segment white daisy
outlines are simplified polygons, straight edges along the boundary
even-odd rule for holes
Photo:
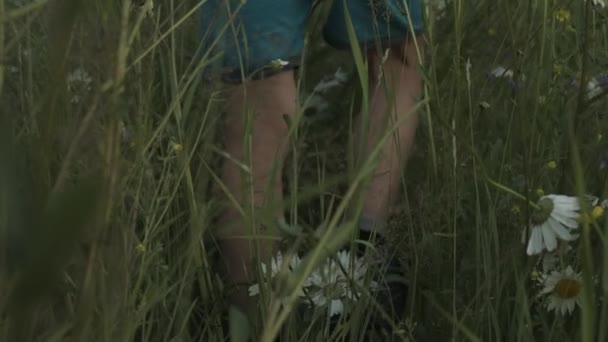
[[[547,309],[550,311],[554,310],[554,311],[563,315],[567,313],[571,314],[575,308],[575,304],[581,305],[581,295],[583,288],[581,273],[575,273],[569,265],[564,271],[553,271],[550,275],[542,277],[540,281],[541,281],[545,288],[540,292],[540,295],[548,295]]]
[[[594,78],[593,78],[588,81],[587,86],[587,99],[592,99],[599,95],[603,92],[603,90],[598,80]]]
[[[280,69],[288,65],[289,63],[290,62],[277,58],[279,59],[272,60],[270,64],[271,67],[275,69]]]
[[[578,223],[577,219],[579,215],[580,206],[577,198],[560,195],[548,195],[540,198],[538,203],[541,209],[536,211],[532,216],[531,223],[532,229],[527,248],[527,254],[532,255],[539,254],[545,249],[550,252],[556,249],[558,245],[558,240],[569,241],[575,240],[578,235],[571,232],[578,227]]]
[[[264,281],[269,281],[282,271],[283,267],[283,263],[284,259],[281,253],[277,252],[276,256],[270,260],[270,267],[264,263],[260,265]],[[301,260],[297,254],[294,254],[289,260],[286,271],[292,271],[300,264]],[[254,284],[249,287],[249,296],[257,296],[260,292],[260,288],[259,284]],[[303,295],[303,292],[300,294]]]
[[[76,83],[80,83],[84,85],[87,88],[92,81],[92,79],[90,75],[89,75],[87,71],[82,68],[77,68],[68,74],[67,78],[67,82],[70,84]]]
[[[330,259],[325,263],[310,276],[307,289],[310,296],[311,304],[320,307],[327,306],[330,316],[341,313],[344,308],[344,300],[353,301],[359,299],[360,293],[357,289],[363,286],[367,269],[362,259],[354,257],[347,251],[340,251],[334,258]],[[375,282],[371,282],[370,287],[376,287]]]
[[[512,79],[514,75],[513,71],[511,69],[507,69],[502,66],[498,66],[490,72],[490,76],[494,77],[495,78],[502,78],[500,77],[508,78]]]

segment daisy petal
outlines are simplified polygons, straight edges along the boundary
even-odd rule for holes
[[[571,241],[575,240],[575,239],[571,233],[558,222],[555,218],[551,217],[549,217],[548,222],[553,230],[558,236],[561,240],[567,241]]]
[[[556,234],[553,230],[552,228],[553,228],[550,222],[544,222],[541,226],[543,238],[544,243],[548,251],[552,251],[556,249],[557,247],[557,243]]]
[[[330,317],[331,316],[332,316],[342,313],[343,309],[343,304],[341,300],[332,300],[329,306]]]
[[[557,206],[562,206],[570,208],[578,208],[579,206],[578,198],[576,197],[571,196],[555,195],[547,195],[546,197],[550,198],[554,203]]]
[[[533,255],[541,253],[543,249],[543,244],[542,235],[541,231],[539,227],[533,227],[529,242],[528,243],[527,250],[527,254],[529,255]]]
[[[578,228],[578,223],[575,219],[580,215],[576,214],[571,216],[566,216],[569,215],[563,212],[553,211],[550,216],[550,217],[555,219],[557,220],[564,225],[568,227],[573,229]]]

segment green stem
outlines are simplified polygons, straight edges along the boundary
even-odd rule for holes
[[[510,188],[495,181],[491,179],[486,177],[486,179],[489,183],[495,187],[516,197],[527,202],[530,206],[537,210],[540,210],[541,208],[539,205],[531,201],[523,195]]]

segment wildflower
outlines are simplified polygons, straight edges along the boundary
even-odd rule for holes
[[[270,66],[274,69],[281,69],[289,64],[290,63],[279,58],[278,59],[272,60],[270,64]]]
[[[144,244],[140,243],[136,245],[135,249],[137,253],[142,254],[146,252],[146,248]]]
[[[177,143],[173,143],[172,142],[171,147],[174,152],[179,152],[183,151],[184,148],[182,144]]]
[[[360,294],[357,290],[353,290],[351,285],[358,287],[363,285],[364,280],[367,269],[362,259],[352,256],[348,251],[339,251],[335,259],[330,259],[311,275],[309,279],[310,290],[309,292],[311,304],[320,307],[327,307],[330,316],[340,314],[344,309],[344,301],[348,300],[352,301],[358,299]],[[377,286],[374,281],[369,284],[373,289]]]
[[[557,10],[556,15],[556,19],[560,22],[566,22],[570,21],[571,14],[569,10],[562,8],[561,8]]]
[[[534,270],[530,273],[530,277],[532,280],[536,280],[540,277],[540,273],[538,271]]]
[[[570,265],[565,270],[559,271],[553,271],[550,275],[542,277],[541,281],[545,288],[540,293],[540,295],[548,295],[547,309],[550,311],[554,310],[554,311],[563,315],[567,313],[571,314],[575,308],[575,304],[581,305],[581,296],[583,288],[581,273],[575,273]]]
[[[74,70],[69,74],[68,73],[67,80],[68,84],[71,84],[80,83],[86,87],[84,88],[88,88],[89,84],[92,82],[92,78],[90,76],[87,72],[87,71],[81,68],[78,68]]]
[[[594,206],[590,213],[584,213],[580,216],[579,221],[584,223],[591,224],[595,222],[604,215],[604,208],[600,206]]]
[[[270,269],[265,263],[261,263],[262,275],[266,278],[270,279],[274,277],[278,273],[281,268],[283,260],[282,254],[279,251],[276,256],[273,257],[270,261]],[[259,294],[259,284],[255,284],[249,287],[249,295],[252,296]]]
[[[83,89],[87,91],[91,89],[90,85],[92,81],[92,79],[89,74],[83,68],[78,68],[69,73],[67,77],[68,89],[72,90],[77,89]],[[73,94],[71,99],[71,103],[79,103],[81,100],[81,96],[77,94]]]
[[[492,78],[503,78],[501,77],[512,79],[514,75],[513,71],[509,68],[510,69],[505,68],[502,66],[498,66],[492,70],[488,75]]]
[[[555,63],[553,66],[553,73],[557,75],[558,76],[562,74],[563,66],[560,64]]]
[[[576,239],[578,235],[572,234],[572,230],[578,227],[577,219],[580,206],[576,197],[572,197],[560,195],[549,195],[541,197],[538,203],[540,209],[533,214],[531,219],[532,231],[528,242],[527,251],[528,255],[540,254],[543,250],[552,251],[556,249],[558,245],[558,240],[571,241]]]
[[[591,78],[587,84],[587,98],[592,99],[602,94],[603,92],[608,91],[608,74],[603,74]]]
[[[516,215],[517,215],[521,213],[521,210],[519,206],[518,205],[514,205],[511,209],[510,212]]]
[[[602,217],[604,213],[605,209],[601,206],[596,206],[592,209],[591,213],[591,217],[595,220],[596,220]]]
[[[263,278],[267,281],[272,279],[283,270],[284,266],[287,271],[292,271],[296,269],[302,261],[297,254],[291,256],[287,265],[285,267],[283,264],[284,260],[283,256],[280,252],[276,252],[278,253],[270,260],[270,267],[265,263],[261,263],[261,269]],[[257,296],[260,292],[260,288],[259,284],[254,284],[249,287],[248,291],[250,296]],[[301,291],[297,294],[300,296],[303,296],[305,292]]]
[[[550,161],[546,164],[546,165],[548,169],[555,169],[557,168],[557,164],[556,161],[552,160]]]

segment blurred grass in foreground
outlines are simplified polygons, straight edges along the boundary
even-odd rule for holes
[[[221,278],[212,266],[219,261],[213,236],[215,218],[222,205],[216,168],[223,159],[220,124],[224,89],[200,75],[214,57],[201,50],[197,22],[197,2],[156,1],[150,12],[128,1],[81,2],[0,0],[0,335],[0,341],[60,341],[65,340],[126,341],[226,341],[230,332],[224,326],[229,316]],[[519,239],[531,213],[525,203],[489,185],[486,176],[536,201],[541,192],[607,197],[606,160],[606,93],[588,101],[584,94],[587,78],[608,72],[608,12],[583,1],[454,1],[431,11],[427,27],[426,95],[416,148],[403,181],[403,197],[390,222],[402,256],[410,267],[411,299],[408,317],[396,323],[399,341],[425,336],[429,339],[533,341],[554,339],[594,341],[606,338],[608,280],[605,218],[581,226],[582,235],[569,260],[584,274],[585,300],[571,317],[548,313],[530,276],[538,267],[538,258],[527,257]],[[343,232],[328,238],[328,245],[346,237],[348,225],[339,226],[341,204],[358,200],[352,182],[366,174],[366,169],[350,170],[347,146],[351,121],[361,107],[364,62],[352,62],[351,51],[331,51],[314,33],[299,80],[302,103],[309,103],[294,135],[292,156],[286,168],[291,227],[301,226],[304,236],[294,235],[298,246],[319,226]],[[355,307],[351,319],[340,323],[341,330],[329,338],[325,310],[287,313],[281,334],[286,341],[339,340],[343,332],[357,333],[367,308]],[[281,322],[278,301],[266,291],[273,303],[259,317],[266,324],[251,333],[271,341]],[[319,81],[339,68],[350,77],[344,84],[309,102]],[[513,71],[512,79],[487,76],[499,64]],[[309,256],[322,257],[321,246],[311,246]],[[258,212],[255,220],[270,222],[269,218]],[[234,322],[243,322],[237,313],[230,314]],[[291,291],[298,276],[289,278]]]

